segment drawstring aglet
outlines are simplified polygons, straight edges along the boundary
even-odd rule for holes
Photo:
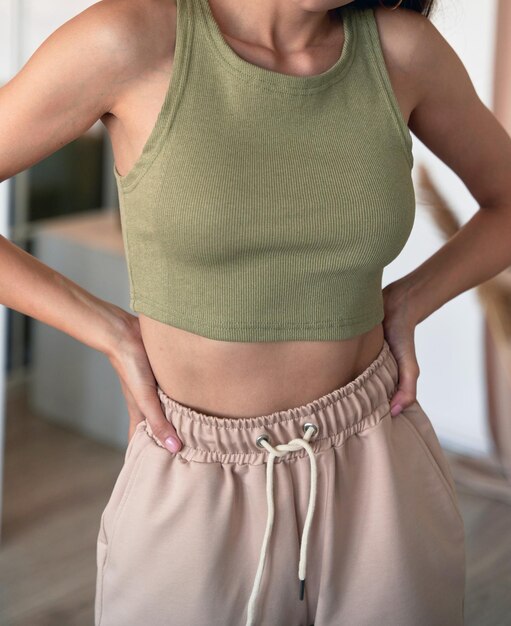
[[[299,598],[302,602],[304,598],[304,591],[305,583],[305,579],[301,580],[300,581],[300,587]]]

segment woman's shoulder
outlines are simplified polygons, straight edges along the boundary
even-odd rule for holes
[[[408,98],[416,106],[424,94],[424,87],[441,65],[449,65],[455,52],[429,17],[410,9],[400,8],[393,10],[380,6],[371,9],[363,9],[367,12],[373,11],[383,55],[390,74],[397,85],[402,84],[408,93]]]
[[[411,71],[415,68],[430,67],[452,55],[453,49],[441,33],[431,18],[411,9],[399,8],[395,10],[391,10],[382,6],[372,8],[383,50],[393,63],[399,65],[401,69]]]
[[[83,11],[74,18],[77,30],[82,30],[81,34],[95,39],[98,45],[98,55],[101,49],[109,55],[112,63],[120,67],[130,67],[134,74],[157,64],[160,59],[167,57],[174,46],[176,18],[177,13],[175,0],[100,0]]]
[[[364,12],[373,12],[382,49],[388,65],[407,72],[413,71],[414,64],[417,60],[417,55],[425,38],[431,42],[431,31],[436,29],[429,18],[415,11],[408,9],[400,8],[394,11],[381,6],[370,9],[365,9]]]
[[[126,106],[131,106],[133,100],[139,100],[139,93],[146,93],[145,88],[151,96],[151,85],[158,83],[163,75],[167,76],[171,68],[176,35],[177,9],[175,0],[101,0],[91,6],[76,17],[80,22],[78,38],[93,38],[98,57],[89,60],[90,65],[100,68],[108,63],[110,79],[108,89],[111,94],[111,113],[121,115]]]

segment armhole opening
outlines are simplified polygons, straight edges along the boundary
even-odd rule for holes
[[[174,52],[174,58],[171,73],[163,101],[155,123],[147,139],[139,156],[129,171],[124,176],[118,173],[115,162],[112,167],[114,176],[120,188],[126,193],[133,189],[148,170],[153,162],[160,152],[176,113],[181,97],[186,78],[188,65],[192,22],[186,0],[176,0],[176,28]]]

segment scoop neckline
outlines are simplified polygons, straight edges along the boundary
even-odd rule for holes
[[[203,16],[209,33],[217,51],[222,59],[231,70],[250,80],[256,80],[276,89],[282,88],[286,90],[298,89],[303,90],[314,88],[335,82],[343,76],[347,70],[353,57],[356,33],[353,22],[354,17],[350,5],[339,6],[344,34],[344,39],[341,52],[335,63],[326,70],[318,74],[308,75],[292,75],[279,72],[254,64],[244,59],[236,53],[226,41],[213,14],[208,0],[199,0]]]

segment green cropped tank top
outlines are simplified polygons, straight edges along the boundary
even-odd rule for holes
[[[382,276],[384,267],[397,257],[409,237],[415,217],[415,199],[412,178],[412,138],[393,91],[382,52],[373,9],[356,9],[348,4],[341,8],[345,36],[341,54],[331,67],[318,75],[298,76],[272,71],[244,60],[227,44],[213,15],[208,0],[177,0],[177,29],[172,74],[162,108],[141,155],[126,175],[121,176],[115,168],[130,289],[130,308],[156,320],[212,339],[245,342],[292,340],[340,340],[366,332],[383,320]]]

